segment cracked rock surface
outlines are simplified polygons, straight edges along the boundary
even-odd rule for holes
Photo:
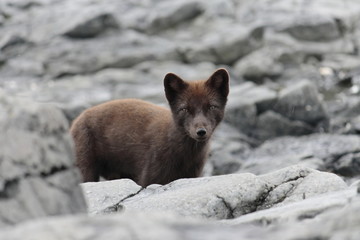
[[[220,222],[216,221],[205,221],[162,212],[147,212],[131,210],[122,213],[90,217],[84,215],[67,217],[61,217],[50,219],[42,219],[30,222],[2,231],[2,239],[6,240],[23,239],[23,235],[30,236],[34,239],[62,239],[81,240],[90,239],[94,240],[107,239],[135,239],[139,240],[174,239],[186,239],[193,240],[204,239],[215,240],[219,239],[230,240],[241,239],[264,240],[282,239],[283,240],[318,239],[341,240],[345,239],[356,240],[360,233],[359,227],[360,223],[360,198],[355,185],[341,191],[335,192],[276,208],[261,211],[242,216],[236,219],[225,220]]]
[[[78,184],[80,180],[78,172],[74,167],[74,159],[71,142],[68,133],[68,123],[60,110],[48,104],[40,104],[24,99],[13,98],[0,91],[0,127],[1,131],[0,140],[0,226],[10,225],[33,218],[56,215],[83,212],[85,208],[85,203]]]
[[[357,154],[360,150],[360,137],[356,135],[324,134],[312,134],[312,135],[297,137],[282,137],[266,142],[246,156],[241,161],[242,164],[239,172],[250,172],[256,174],[263,174],[287,166],[298,164],[320,170],[324,170],[336,173],[345,176],[359,176]]]
[[[89,202],[95,199],[102,199],[101,202],[97,200],[97,205],[89,204],[89,212],[98,214],[101,213],[115,211],[125,211],[138,210],[146,212],[174,212],[181,215],[199,217],[213,219],[229,219],[238,217],[255,211],[274,207],[316,196],[325,193],[344,189],[348,186],[342,179],[334,174],[321,172],[299,166],[294,166],[264,175],[258,176],[251,174],[237,174],[191,179],[181,179],[164,186],[152,185],[142,190],[137,186],[133,186],[129,192],[129,182],[123,180],[86,184],[81,184],[85,190],[85,195]],[[120,195],[115,191],[110,193],[105,197],[101,191],[96,191],[101,185],[105,189],[114,185],[115,190],[123,187],[128,196]],[[119,198],[117,203],[111,206],[108,199]]]

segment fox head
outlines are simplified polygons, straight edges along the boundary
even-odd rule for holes
[[[208,80],[193,82],[187,82],[182,79],[173,73],[169,73],[165,76],[164,81],[165,93],[173,115],[174,120],[178,127],[184,131],[188,136],[197,141],[207,141],[211,136],[213,132],[224,116],[224,111],[229,91],[229,77],[228,72],[224,69],[219,69],[210,76]]]

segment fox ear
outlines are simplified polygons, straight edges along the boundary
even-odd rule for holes
[[[217,70],[210,76],[206,83],[210,88],[215,89],[219,92],[220,92],[222,96],[227,97],[229,92],[229,76],[228,71],[222,68]]]
[[[165,93],[166,97],[169,102],[172,102],[180,92],[181,92],[187,87],[187,83],[179,77],[176,75],[172,73],[167,73],[164,79],[164,83]]]

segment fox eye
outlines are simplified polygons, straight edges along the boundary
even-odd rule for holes
[[[184,107],[182,108],[181,109],[180,107],[179,112],[185,113],[188,112],[188,108]]]
[[[214,110],[218,107],[214,105],[210,105],[209,108],[209,110]]]

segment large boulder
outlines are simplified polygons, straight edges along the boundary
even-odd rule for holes
[[[2,133],[0,137],[0,226],[11,225],[30,219],[41,217],[85,212],[86,206],[79,184],[80,176],[74,165],[73,147],[68,132],[68,123],[62,112],[53,106],[46,104],[39,104],[26,99],[18,99],[7,96],[4,92],[0,92],[0,128]]]
[[[360,148],[360,137],[356,135],[317,134],[313,134],[308,136],[296,137],[282,137],[267,141],[248,155],[242,161],[240,172],[250,172],[256,174],[263,174],[288,166],[295,164],[299,164],[317,169],[330,171],[347,176],[359,176],[360,174],[357,159]]]
[[[292,86],[288,87],[279,92],[279,96],[278,100],[274,106],[274,110],[284,116],[291,120],[296,120],[301,121],[310,125],[315,126],[324,122],[324,126],[328,120],[328,115],[321,100],[318,92],[316,86],[309,81],[305,80],[297,83]]]
[[[324,131],[328,130],[329,124],[329,117],[315,85],[306,80],[284,88],[278,92],[267,87],[263,86],[258,86],[250,82],[231,87],[225,120],[237,128],[242,132],[253,138],[262,141],[276,137],[290,135],[296,136],[308,134],[319,131]]]
[[[359,201],[359,198],[357,190],[358,186],[355,184],[345,189],[340,191],[326,193],[321,195],[310,198],[304,196],[303,201],[300,201],[287,204],[275,208],[267,209],[248,214],[235,219],[223,220],[221,222],[228,225],[251,224],[270,225],[285,224],[289,222],[295,222],[300,223],[304,220],[314,219],[325,212],[333,211],[334,209],[343,208],[347,206],[349,202],[355,201]]]
[[[128,186],[128,180],[116,180],[116,184],[109,182],[102,182],[90,185],[82,184],[87,199],[103,199],[103,202],[98,202],[99,205],[90,205],[92,208],[88,210],[96,214],[120,211],[139,210],[146,212],[174,212],[181,215],[215,219],[229,219],[238,217],[258,210],[282,205],[288,203],[299,201],[324,193],[343,189],[347,186],[342,179],[333,174],[320,172],[299,166],[293,166],[266,175],[258,176],[251,174],[237,174],[191,179],[180,179],[164,186],[154,185],[139,190],[137,186],[132,186],[129,196],[124,196],[116,203],[110,206],[108,199],[114,199],[110,196],[105,197],[99,196],[98,192],[94,190],[97,184],[107,189],[109,185]]]
[[[291,21],[286,23],[283,31],[287,32],[292,36],[298,39],[308,41],[329,41],[334,40],[341,37],[343,33],[343,30],[339,19],[337,22],[336,19],[327,15],[315,15],[309,14],[307,15],[301,15],[296,17]]]
[[[342,200],[351,199],[347,206],[343,206],[343,202],[338,205],[334,205],[328,209],[321,207],[318,199],[315,203],[320,208],[313,207],[314,211],[298,215],[297,219],[285,223],[269,217],[270,210],[263,211],[264,221],[259,220],[262,216],[258,216],[259,222],[255,225],[235,220],[221,224],[217,222],[202,221],[198,219],[185,218],[171,214],[157,213],[144,213],[136,211],[131,211],[120,214],[94,217],[90,218],[85,216],[65,217],[35,221],[2,231],[0,231],[3,240],[15,240],[22,239],[26,236],[30,236],[34,239],[70,239],[74,240],[89,239],[98,240],[106,238],[137,239],[141,240],[150,239],[187,239],[191,240],[202,239],[214,240],[219,239],[229,240],[242,239],[264,240],[281,239],[285,240],[306,239],[324,239],[339,240],[346,239],[357,240],[360,233],[359,228],[360,220],[358,212],[360,211],[360,202],[359,197],[346,197]],[[294,209],[299,209],[299,205],[293,204],[286,208],[278,208],[278,212],[289,211],[290,215],[294,213]],[[311,204],[309,200],[307,204],[309,211]],[[246,220],[250,222],[252,218]]]
[[[78,19],[77,22],[73,23],[73,26],[69,27],[64,33],[64,35],[73,38],[89,38],[94,37],[104,32],[109,29],[115,29],[119,28],[119,25],[115,17],[110,13],[100,13],[100,14],[93,16],[91,16],[88,20],[87,18],[83,19]]]

